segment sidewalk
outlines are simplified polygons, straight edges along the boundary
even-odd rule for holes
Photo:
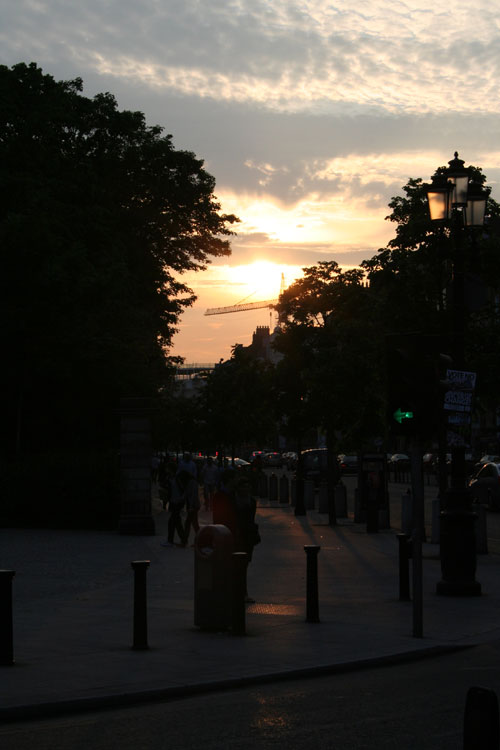
[[[342,669],[420,655],[438,649],[469,645],[500,637],[500,556],[478,555],[477,579],[482,585],[483,596],[472,598],[437,597],[434,589],[441,576],[437,545],[424,544],[424,577],[423,638],[413,638],[413,603],[399,601],[398,545],[394,529],[368,535],[365,526],[342,519],[336,527],[327,526],[328,518],[313,511],[296,518],[292,507],[260,501],[258,514],[262,543],[256,547],[248,576],[249,592],[257,602],[247,607],[246,636],[199,631],[193,623],[194,549],[162,548],[168,515],[155,500],[156,537],[131,537],[101,532],[0,529],[1,568],[17,571],[13,580],[14,638],[15,665],[2,667],[0,718],[9,719],[105,705],[120,705],[133,700],[176,695],[246,682]],[[131,561],[150,560],[147,576],[149,650],[133,651],[133,573]],[[306,623],[306,544],[318,544],[319,623]],[[200,513],[201,524],[212,522],[209,513]]]

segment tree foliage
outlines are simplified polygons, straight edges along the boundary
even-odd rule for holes
[[[454,309],[452,275],[457,260],[458,242],[463,243],[467,367],[478,371],[479,392],[483,400],[497,403],[496,383],[500,365],[498,348],[491,343],[499,338],[498,296],[500,289],[500,275],[497,257],[500,240],[499,205],[489,197],[487,209],[488,220],[484,229],[456,233],[448,226],[435,226],[429,217],[425,185],[420,178],[412,179],[403,188],[403,193],[390,201],[388,220],[395,224],[395,237],[373,257],[363,262],[360,269],[342,271],[335,261],[324,261],[304,270],[304,276],[285,291],[277,305],[284,329],[276,344],[285,357],[280,366],[282,387],[293,370],[301,374],[289,379],[280,397],[283,408],[289,412],[290,424],[306,426],[303,404],[307,398],[307,415],[330,434],[333,430],[345,449],[360,448],[372,438],[384,434],[385,366],[384,345],[387,334],[417,332],[451,339],[454,327]],[[483,185],[486,179],[479,168],[470,167],[470,176]],[[436,173],[441,174],[445,168],[441,166]]]
[[[269,363],[257,358],[241,345],[235,345],[230,359],[216,367],[208,377],[200,398],[198,412],[205,422],[206,435],[200,437],[205,438],[204,446],[208,447],[207,443],[224,452],[234,455],[234,451],[250,444],[262,445],[274,439],[276,431],[271,404],[272,367]]]
[[[391,212],[386,219],[396,224],[396,236],[375,256],[361,264],[367,274],[377,309],[380,325],[389,333],[416,331],[447,336],[451,341],[454,330],[453,273],[459,252],[463,262],[465,350],[465,366],[478,372],[478,395],[487,400],[496,399],[495,373],[499,373],[500,363],[497,347],[491,347],[491,342],[498,340],[499,323],[497,302],[500,289],[500,270],[498,264],[498,251],[500,244],[500,205],[489,196],[487,203],[487,219],[483,228],[454,231],[450,225],[437,226],[430,220],[424,184],[421,179],[410,179],[403,189],[403,195],[393,198],[389,205]],[[478,167],[470,166],[470,178],[483,186],[487,178]],[[439,167],[434,174],[439,175],[445,172],[445,167]],[[464,363],[454,363],[460,368]]]
[[[178,278],[184,271],[204,269],[211,258],[230,254],[229,235],[236,216],[223,214],[213,192],[216,183],[193,153],[174,149],[171,135],[163,135],[160,126],[148,126],[141,112],[119,111],[114,97],[107,92],[88,99],[82,95],[82,80],[56,81],[33,63],[0,68],[0,239],[3,259],[0,292],[2,315],[2,348],[8,359],[2,373],[2,391],[9,406],[3,434],[4,448],[32,449],[48,439],[62,443],[100,440],[112,428],[109,418],[121,395],[154,394],[168,376],[168,352],[181,312],[195,300],[192,291]]]
[[[275,346],[284,354],[284,360],[279,366],[284,371],[291,367],[298,373],[297,352],[301,351],[300,381],[303,392],[300,401],[295,398],[296,411],[289,402],[292,423],[300,414],[306,397],[309,419],[314,414],[315,424],[323,429],[331,439],[336,434],[337,448],[360,445],[367,436],[376,434],[381,426],[378,419],[380,400],[377,395],[381,388],[376,388],[378,371],[373,365],[380,353],[380,338],[373,314],[370,292],[363,282],[365,274],[359,268],[343,271],[335,261],[324,261],[315,266],[304,269],[304,277],[298,280],[281,296],[278,309],[285,326]],[[288,390],[296,391],[300,379],[296,376]]]

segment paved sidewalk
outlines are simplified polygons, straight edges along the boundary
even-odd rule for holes
[[[247,606],[246,636],[235,637],[228,632],[205,632],[193,627],[194,549],[162,548],[168,516],[155,500],[156,537],[132,537],[100,532],[0,529],[0,568],[16,570],[13,585],[15,665],[1,667],[0,719],[20,718],[64,710],[121,704],[141,698],[164,697],[250,681],[347,668],[428,653],[438,649],[469,645],[500,637],[500,556],[478,555],[477,579],[482,585],[483,596],[470,598],[437,597],[434,590],[441,577],[437,545],[424,544],[424,591],[423,638],[413,638],[413,603],[399,601],[398,544],[393,529],[367,535],[365,526],[343,519],[332,529],[326,516],[310,510],[305,517],[295,517],[292,507],[260,501],[258,513],[262,542],[255,550],[248,577],[249,591],[257,603]],[[133,573],[131,561],[151,560],[147,575],[149,650],[133,651]],[[320,544],[318,563],[320,623],[306,623],[306,544]],[[211,517],[202,511],[200,522],[211,523]]]

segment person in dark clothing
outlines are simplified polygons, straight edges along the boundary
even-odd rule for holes
[[[251,495],[249,478],[243,472],[239,472],[233,469],[229,469],[224,472],[221,487],[215,494],[213,500],[213,522],[225,525],[233,534],[235,552],[245,552],[247,556],[247,566],[251,562],[255,545],[260,542],[258,527],[255,521],[256,507],[255,498]],[[255,601],[249,597],[246,590],[246,602]]]
[[[190,475],[182,471],[170,478],[170,488],[169,509],[170,513],[167,530],[167,540],[161,543],[164,547],[173,547],[176,530],[180,540],[181,546],[185,547],[187,542],[181,516],[181,512],[185,503],[185,491],[187,483],[190,479]]]
[[[184,495],[186,504],[187,516],[184,531],[185,542],[188,543],[191,526],[196,534],[200,528],[198,518],[198,514],[200,507],[199,490],[199,486],[195,478],[189,475],[186,481]]]

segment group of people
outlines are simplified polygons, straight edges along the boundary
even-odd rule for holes
[[[185,453],[179,463],[162,463],[159,468],[158,477],[160,496],[164,509],[168,506],[170,512],[167,529],[167,539],[161,545],[168,547],[175,546],[175,535],[178,534],[180,546],[184,547],[188,545],[191,528],[197,533],[199,529],[198,513],[201,507],[199,488],[202,484],[205,510],[212,512],[213,524],[223,524],[233,533],[234,552],[247,552],[247,563],[251,561],[254,546],[260,542],[258,527],[255,521],[256,502],[251,493],[249,477],[232,467],[220,467],[209,457],[198,475],[197,467],[190,454]],[[186,508],[186,518],[183,524],[182,510]]]
[[[190,454],[184,454],[182,460],[177,464],[164,462],[160,465],[158,474],[159,492],[162,503],[164,509],[169,508],[170,514],[168,522],[167,540],[162,542],[162,546],[173,547],[175,535],[177,533],[180,540],[180,545],[184,547],[188,544],[191,527],[196,534],[199,529],[198,513],[201,506],[199,498],[198,486],[197,467]],[[183,508],[186,508],[186,519],[184,524],[181,516]]]

